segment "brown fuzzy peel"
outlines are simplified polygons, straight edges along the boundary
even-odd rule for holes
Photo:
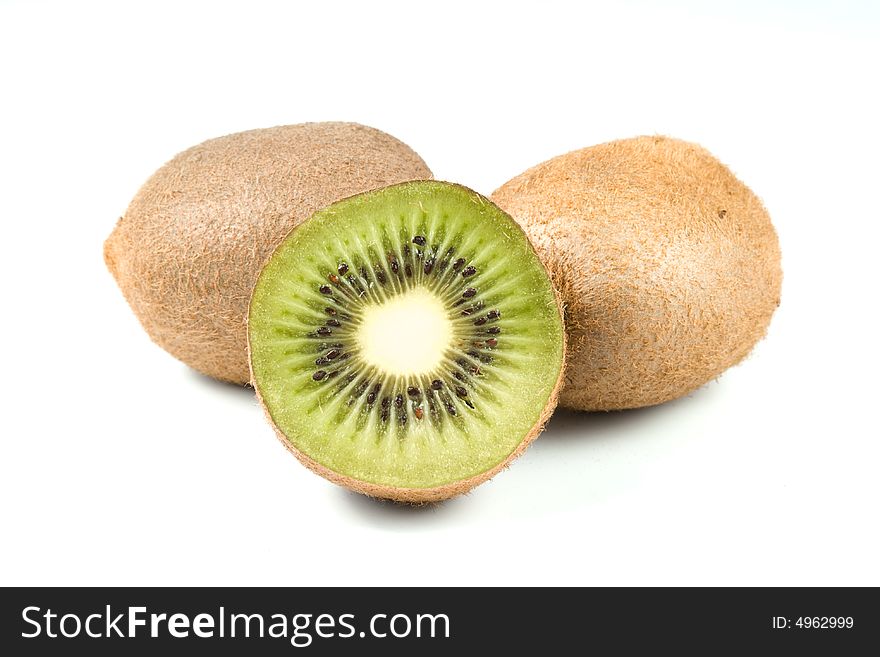
[[[779,303],[782,274],[778,238],[762,202],[719,161],[698,145],[664,137],[649,136],[612,142],[568,153],[538,165],[502,185],[491,198],[521,224],[549,269],[565,303],[569,353],[560,405],[581,410],[611,410],[648,406],[681,397],[720,375],[724,370],[742,360],[765,334],[772,315]]]
[[[423,160],[405,144],[381,131],[357,124],[332,122],[291,125],[238,133],[207,141],[175,156],[142,186],[104,244],[104,259],[130,306],[152,340],[175,357],[210,377],[241,384],[249,380],[246,345],[246,313],[251,292],[263,263],[288,232],[320,208],[342,198],[395,183],[433,177]]]

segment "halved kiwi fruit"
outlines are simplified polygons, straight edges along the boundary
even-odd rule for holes
[[[565,341],[560,304],[547,272],[519,225],[487,199],[464,187],[432,180],[399,184],[345,199],[317,212],[287,236],[261,271],[249,305],[248,334],[252,383],[280,439],[307,467],[330,480],[367,495],[409,502],[436,501],[464,492],[494,475],[524,450],[538,434],[555,407],[563,369]]]

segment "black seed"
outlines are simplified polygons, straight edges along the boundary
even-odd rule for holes
[[[333,327],[340,327],[341,323],[336,319],[330,319],[325,322],[326,326]]]
[[[349,271],[349,267],[346,263],[342,262],[338,266],[337,270],[339,275],[343,276]]]
[[[445,402],[445,406],[447,410],[452,416],[456,416],[457,412],[454,405],[450,402]]]
[[[488,364],[492,362],[492,357],[486,354],[485,354],[480,357],[481,362],[485,363],[483,364]]]
[[[457,371],[453,373],[454,378],[455,378],[460,381],[465,381],[465,376],[459,371]]]
[[[381,404],[382,408],[386,408],[386,409],[390,407],[391,399],[387,396],[382,399]]]
[[[456,360],[456,362],[459,366],[463,368],[467,368],[468,367],[468,363],[465,359],[461,358]]]
[[[316,365],[320,366],[328,364],[331,361],[325,357],[321,357],[317,359],[316,358],[315,363]]]
[[[328,295],[332,295],[333,292],[331,287],[327,285],[323,285],[319,287],[319,291],[323,294]]]
[[[399,272],[399,264],[395,255],[390,253],[388,256],[389,265],[391,270],[395,274]]]
[[[418,235],[417,235],[412,238],[412,242],[418,245],[419,246],[425,246],[426,242],[426,238],[422,236]]]
[[[468,288],[462,293],[462,297],[467,298],[471,298],[476,295],[477,291],[473,288]]]
[[[476,268],[472,266],[468,266],[468,267],[464,269],[461,273],[462,277],[466,278],[475,275],[477,272]]]
[[[410,248],[408,244],[404,244],[403,248],[403,252],[404,256],[409,256],[410,252]]]
[[[338,357],[340,353],[338,349],[333,349],[326,354],[326,358],[330,360],[332,360]]]
[[[387,422],[389,418],[389,413],[387,409],[388,408],[383,408],[380,413],[380,418],[383,423],[387,423]]]
[[[487,329],[486,328],[486,333],[489,334],[500,334],[501,332],[501,328],[497,326],[493,326]]]
[[[327,376],[327,372],[323,370],[319,370],[315,372],[314,372],[312,376],[313,380],[317,381],[321,381],[322,380]]]
[[[332,332],[330,328],[322,326],[317,329],[316,333],[321,336],[328,336],[332,334]]]
[[[409,263],[405,263],[405,275],[408,277],[412,277],[413,273],[412,267]]]
[[[335,370],[328,373],[326,378],[329,380],[330,379],[334,378],[339,374],[339,370]]]
[[[449,247],[446,253],[446,256],[447,258],[451,256],[455,253],[455,248],[453,247]]]
[[[466,353],[470,356],[475,359],[478,359],[480,355],[476,350],[470,350]]]
[[[470,400],[466,399],[465,398],[464,402],[469,408],[473,409],[475,408],[473,404]]]
[[[375,275],[377,279],[380,283],[384,285],[387,281],[387,277],[383,269],[382,269],[377,266],[375,270]]]
[[[464,266],[466,262],[464,258],[458,258],[453,264],[453,269],[454,271],[458,271],[460,269]]]
[[[394,401],[395,405],[397,408],[401,408],[403,404],[404,400],[402,394],[397,394]]]
[[[481,317],[475,320],[474,320],[473,324],[477,326],[480,326],[486,323],[487,319],[485,317]]]
[[[382,385],[377,383],[370,392],[367,397],[367,403],[372,406]]]
[[[325,313],[331,316],[336,316],[337,314],[337,310],[331,307],[327,307],[324,309]]]
[[[502,315],[500,311],[496,309],[497,310],[492,310],[487,313],[486,318],[489,320],[493,320],[498,318]]]
[[[340,361],[349,359],[351,357],[351,353],[343,353],[339,358]]]
[[[346,378],[346,382],[350,383],[357,377],[357,373],[355,372],[351,372]]]
[[[467,316],[471,315],[474,311],[474,309],[470,307],[462,310],[461,313],[462,316]]]
[[[434,257],[430,257],[425,260],[424,266],[424,274],[429,275],[433,269],[435,261]]]
[[[455,391],[458,396],[462,398],[467,397],[468,393],[466,389],[461,386],[457,386],[459,387],[456,387]]]
[[[494,339],[490,339],[486,340],[486,345],[489,347],[493,348],[497,346],[497,340],[493,338]]]
[[[407,390],[407,393],[410,397],[417,398],[420,396],[420,392],[418,388],[413,386],[409,386]]]
[[[445,271],[449,264],[449,260],[442,260],[438,266],[438,270],[441,272]]]
[[[443,386],[443,382],[440,380],[436,379],[431,382],[431,388],[434,390],[440,390]]]

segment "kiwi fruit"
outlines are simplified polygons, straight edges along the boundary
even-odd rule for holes
[[[247,383],[249,374],[246,350],[246,314],[250,295],[261,266],[287,233],[319,208],[354,194],[408,180],[432,178],[432,174],[421,158],[405,144],[379,130],[352,123],[330,122],[281,126],[233,134],[204,142],[172,158],[143,185],[105,243],[104,258],[128,302],[152,340],[174,356],[206,375],[235,383]]]
[[[252,384],[279,438],[308,468],[336,483],[371,496],[413,503],[438,501],[467,491],[500,471],[537,436],[556,405],[563,370],[565,335],[559,302],[548,273],[521,228],[489,200],[462,186],[432,181],[418,181],[391,186],[345,199],[319,211],[287,235],[260,273],[253,292],[248,317],[248,337]]]
[[[560,404],[577,410],[609,410],[649,406],[680,397],[713,379],[745,357],[764,334],[779,302],[782,276],[778,238],[762,202],[720,162],[700,146],[671,138],[647,136],[616,141],[568,153],[535,166],[501,186],[491,198],[521,224],[549,269],[566,305],[568,356]]]

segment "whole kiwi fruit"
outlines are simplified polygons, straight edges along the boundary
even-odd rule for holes
[[[249,382],[246,328],[247,306],[260,269],[285,235],[317,210],[339,199],[399,182],[433,177],[423,160],[404,143],[376,129],[353,123],[326,122],[289,125],[248,131],[212,139],[180,153],[162,167],[141,187],[104,245],[104,259],[135,314],[153,341],[177,358],[202,373],[224,381],[243,383]]]
[[[496,190],[491,199],[521,224],[549,269],[565,303],[568,356],[560,405],[579,410],[611,410],[648,406],[678,398],[698,388],[744,358],[765,333],[779,301],[782,275],[778,238],[762,202],[719,161],[698,145],[660,136],[645,136],[611,142],[559,156],[525,171]]]

